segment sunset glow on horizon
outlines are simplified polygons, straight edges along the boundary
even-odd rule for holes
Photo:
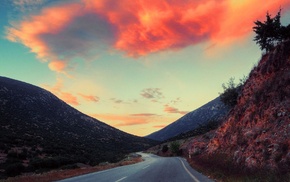
[[[182,1],[164,0],[117,1],[112,0],[4,0],[0,2],[0,26],[1,30],[0,49],[0,75],[34,84],[48,90],[64,101],[80,111],[112,126],[129,133],[140,136],[145,136],[166,126],[187,113],[196,109],[217,97],[222,90],[221,85],[231,77],[238,79],[248,74],[254,65],[261,58],[261,52],[253,40],[254,35],[252,29],[255,20],[264,20],[267,11],[274,16],[282,7],[282,25],[290,24],[290,1],[286,0],[263,1],[259,0],[204,0],[186,0]]]

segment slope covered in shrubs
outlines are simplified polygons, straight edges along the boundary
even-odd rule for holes
[[[37,87],[29,84],[7,78],[0,77],[0,177],[11,176],[17,175],[23,172],[48,170],[61,167],[68,168],[73,168],[75,163],[85,163],[91,165],[95,165],[101,162],[107,161],[112,162],[122,159],[124,155],[134,151],[139,151],[145,149],[156,142],[148,139],[135,136],[123,132],[84,114],[71,107],[46,90]]]
[[[240,176],[245,175],[260,176],[255,180],[262,181],[273,181],[289,179],[290,175],[290,41],[285,41],[279,45],[273,50],[267,54],[263,55],[259,63],[251,72],[248,79],[245,83],[238,98],[237,103],[228,115],[224,123],[213,133],[209,133],[196,137],[185,143],[182,147],[184,155],[190,157],[193,165],[203,166],[203,169],[213,169],[213,173],[218,171],[222,171],[223,175],[233,175]]]

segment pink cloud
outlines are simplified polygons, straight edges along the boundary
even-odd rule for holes
[[[49,66],[50,69],[57,72],[63,72],[67,66],[66,62],[64,61],[51,61],[48,66]]]
[[[77,94],[81,96],[81,97],[87,101],[97,102],[101,99],[99,97],[91,95],[87,95],[79,93]]]
[[[163,128],[167,126],[165,125],[156,125],[152,127],[156,128]]]
[[[141,117],[145,117],[158,116],[157,114],[149,113],[140,113],[136,114],[131,114],[131,116]]]
[[[264,18],[267,11],[276,13],[281,5],[284,12],[290,8],[290,1],[280,0],[273,1],[255,0],[246,0],[242,1],[232,0],[222,0],[218,1],[212,0],[199,1],[193,0],[176,1],[168,0],[141,0],[137,1],[127,0],[118,1],[112,0],[80,0],[79,2],[71,1],[44,8],[38,13],[24,18],[18,22],[12,24],[16,26],[7,27],[6,36],[10,41],[19,42],[26,46],[42,60],[50,62],[49,67],[54,71],[61,72],[69,66],[56,64],[60,60],[65,60],[63,64],[69,64],[74,58],[93,59],[103,51],[114,49],[122,51],[131,56],[141,56],[156,52],[167,50],[177,50],[206,41],[208,41],[215,45],[229,43],[243,38],[252,32],[253,21]],[[33,2],[28,0],[18,2]]]
[[[178,109],[174,107],[172,107],[168,105],[164,105],[164,111],[168,113],[176,113],[184,115],[188,113],[190,111],[181,111]]]
[[[139,117],[137,118],[133,116],[129,115],[125,115],[109,114],[92,114],[91,116],[104,121],[112,121],[115,123],[111,123],[112,126],[117,127],[123,126],[140,125],[149,123],[148,118],[146,117]]]
[[[44,85],[43,86],[45,89],[51,92],[61,99],[62,100],[67,103],[72,105],[77,106],[81,104],[78,101],[77,97],[72,94],[71,93],[62,91],[63,85],[63,81],[60,79],[58,79],[56,84],[54,86]]]

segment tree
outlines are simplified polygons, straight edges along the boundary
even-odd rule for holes
[[[222,85],[224,92],[222,93],[220,93],[220,98],[222,102],[226,105],[230,107],[234,107],[237,103],[237,100],[240,93],[242,89],[242,87],[245,83],[247,79],[248,78],[244,76],[244,78],[240,79],[240,83],[236,85],[234,82],[235,78],[231,77],[228,82],[227,85],[223,84]]]
[[[281,29],[281,35],[283,40],[287,40],[290,39],[290,23],[289,25],[285,27],[286,26],[282,26]]]
[[[261,50],[264,50],[265,49],[268,53],[275,45],[283,40],[283,37],[281,33],[281,28],[282,28],[280,20],[281,16],[281,8],[274,18],[271,18],[271,16],[267,11],[266,17],[266,21],[262,22],[258,20],[254,22],[256,26],[253,27],[253,30],[256,34],[255,38],[254,36],[254,40],[260,46]]]
[[[180,146],[179,142],[175,141],[174,141],[170,143],[170,149],[173,154],[177,154],[178,156],[179,152],[179,148]]]

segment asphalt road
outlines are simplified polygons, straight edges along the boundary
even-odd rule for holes
[[[102,171],[88,174],[66,179],[60,182],[213,182],[213,181],[199,173],[190,167],[186,160],[182,158],[178,157],[159,157],[155,155],[149,154],[140,153],[145,161],[131,165],[124,166]]]

